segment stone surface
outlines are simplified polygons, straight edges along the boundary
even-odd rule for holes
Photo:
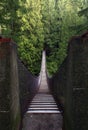
[[[19,124],[20,116],[20,112],[19,108],[20,110],[19,101],[19,92],[18,81],[17,62],[16,57],[17,59],[16,54],[16,52],[15,47],[13,43],[3,43],[1,44],[0,45],[0,129],[3,130],[10,130],[15,129],[13,130],[18,130],[18,127],[20,123]]]
[[[62,116],[58,114],[27,114],[26,116],[25,114],[24,121],[24,128],[21,130],[62,130]]]

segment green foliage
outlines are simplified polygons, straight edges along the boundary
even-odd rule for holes
[[[56,72],[66,56],[67,47],[69,38],[73,35],[75,34],[79,34],[87,30],[88,30],[88,0],[0,0],[0,32],[6,37],[10,37],[14,39],[17,42],[18,46],[18,54],[21,59],[26,66],[33,74],[38,75],[40,71],[41,63],[41,56],[43,48],[44,47],[46,48],[47,60],[47,68],[50,76]]]
[[[21,2],[22,10],[19,10],[18,13],[21,18],[20,25],[21,23],[21,32],[23,32],[23,36],[22,33],[19,38],[19,54],[21,58],[24,63],[33,74],[38,74],[40,72],[41,62],[41,54],[43,53],[41,53],[43,49],[43,40],[44,42],[43,29],[41,19],[40,9],[37,8],[39,7],[37,7],[39,3],[31,1],[29,3],[27,0],[28,4],[26,2],[24,8],[23,7],[24,4],[22,3]],[[39,0],[38,2],[40,2]]]

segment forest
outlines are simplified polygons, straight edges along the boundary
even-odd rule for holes
[[[18,47],[18,55],[24,64],[32,74],[37,75],[39,74],[41,66],[41,62],[42,54],[43,49],[46,49],[47,61],[47,67],[48,73],[50,76],[55,74],[55,73],[59,68],[66,56],[67,50],[68,42],[71,37],[75,35],[79,35],[87,31],[88,29],[88,0],[0,0],[0,34],[4,37],[9,37],[13,39],[16,43]]]

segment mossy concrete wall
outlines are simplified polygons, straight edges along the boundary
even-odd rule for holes
[[[84,37],[86,38],[79,37],[75,37],[70,41],[68,53],[68,65],[67,82],[67,89],[65,97],[66,99],[65,106],[66,104],[66,111],[67,115],[65,116],[68,116],[69,124],[71,124],[71,126],[70,126],[72,130],[76,130],[81,129],[79,130],[84,130],[88,129],[88,122],[87,124],[88,116],[88,100],[87,102],[88,94],[88,55],[88,38]]]
[[[19,84],[18,80],[17,63],[15,49],[15,48],[14,44],[10,43],[1,43],[0,46],[0,129],[3,130],[18,130],[19,124],[20,115],[19,98],[19,87],[18,89]],[[17,120],[19,121],[16,121]]]
[[[68,48],[68,55],[64,62],[61,66],[60,70],[57,73],[57,74],[52,77],[49,81],[51,88],[51,89],[55,96],[58,102],[60,102],[64,108],[64,115],[63,113],[64,119],[64,130],[87,130],[88,128],[88,122],[87,124],[88,116],[88,37],[84,37],[78,36],[80,37],[75,37],[70,40]]]
[[[10,79],[11,91],[10,89],[11,99],[10,98],[11,102],[10,106],[11,112],[11,116],[12,126],[12,130],[18,130],[20,127],[20,118],[21,120],[20,111],[21,113],[20,108],[20,104],[19,100],[20,102],[19,95],[19,83],[18,74],[18,70],[17,55],[17,49],[15,44],[13,43],[9,46],[11,46],[11,50],[9,51],[11,51],[10,58]]]
[[[3,130],[7,129],[8,130],[9,130],[10,126],[9,124],[10,122],[9,118],[10,120],[10,107],[9,109],[10,99],[9,95],[10,91],[10,82],[9,84],[10,78],[10,72],[9,74],[10,68],[10,59],[9,61],[10,57],[10,51],[9,44],[8,46],[5,42],[4,44],[0,44],[0,128]]]

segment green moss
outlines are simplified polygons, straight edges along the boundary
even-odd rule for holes
[[[12,120],[12,130],[18,130],[20,125],[21,117],[20,118],[20,114],[19,111],[15,119]]]

